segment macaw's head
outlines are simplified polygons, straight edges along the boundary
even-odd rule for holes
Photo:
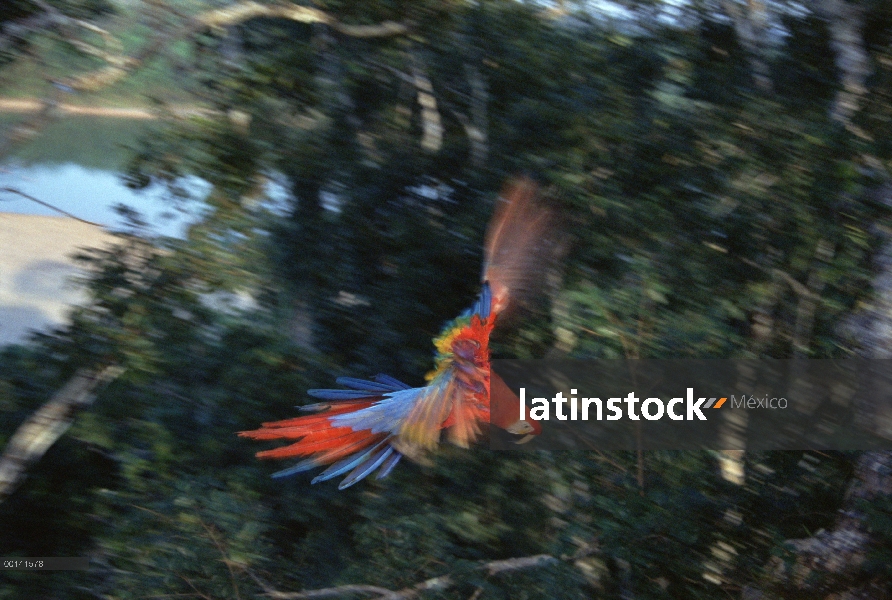
[[[538,421],[531,419],[528,414],[521,418],[519,397],[511,390],[498,374],[492,371],[490,378],[490,423],[520,438],[515,443],[520,444],[527,443],[541,433],[541,426]]]

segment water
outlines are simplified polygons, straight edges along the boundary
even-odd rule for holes
[[[177,207],[164,199],[164,190],[158,187],[136,192],[126,187],[118,173],[84,167],[75,163],[25,166],[13,163],[0,172],[0,187],[10,187],[50,204],[81,219],[93,222],[112,230],[125,229],[126,220],[114,209],[118,205],[125,205],[138,211],[149,225],[149,232],[159,235],[184,237],[187,227],[199,213],[196,202]],[[52,216],[60,213],[16,194],[0,192],[0,212]],[[186,185],[199,199],[206,193],[208,185],[198,178],[189,178]]]
[[[183,237],[188,225],[200,215],[201,200],[208,192],[208,184],[195,176],[182,183],[196,201],[175,204],[165,200],[164,190],[157,186],[137,191],[125,187],[120,173],[132,156],[141,136],[149,132],[152,123],[122,119],[87,117],[69,117],[44,129],[34,141],[20,147],[14,155],[0,166],[0,187],[13,188],[85,220],[100,224],[112,230],[124,229],[126,221],[114,208],[122,204],[140,212],[152,234]],[[16,194],[1,192],[0,197],[0,212],[50,216],[61,214]],[[7,126],[13,120],[3,119]]]
[[[181,183],[196,200],[176,205],[164,200],[164,190],[157,187],[135,192],[125,186],[120,174],[132,156],[141,136],[148,132],[151,122],[109,118],[69,117],[44,129],[32,142],[22,146],[0,166],[0,188],[12,188],[82,219],[103,226],[98,227],[62,216],[56,211],[10,192],[0,192],[0,345],[25,342],[32,330],[43,330],[66,321],[70,306],[87,300],[83,290],[71,284],[72,278],[82,273],[71,256],[84,247],[100,247],[114,242],[108,231],[126,230],[126,221],[114,208],[122,204],[140,213],[150,234],[184,237],[189,224],[200,215],[203,198],[209,190],[208,184],[197,177]],[[0,130],[15,122],[21,117],[0,117]]]
[[[123,204],[138,212],[146,223],[148,234],[185,237],[189,224],[200,217],[210,185],[196,176],[179,182],[193,200],[172,202],[165,199],[165,191],[159,186],[137,191],[125,187],[121,174],[131,159],[143,136],[151,133],[152,121],[77,116],[68,117],[47,127],[31,142],[18,148],[13,156],[0,165],[0,188],[12,188],[100,227],[62,216],[58,212],[13,193],[0,192],[0,346],[26,341],[30,331],[43,329],[65,322],[70,306],[87,300],[83,290],[71,284],[71,279],[81,273],[70,257],[84,247],[100,247],[114,241],[108,231],[127,230],[127,222],[114,208]],[[290,203],[286,182],[278,174],[269,174],[263,208],[283,215]],[[0,116],[0,131],[18,121],[21,116]]]

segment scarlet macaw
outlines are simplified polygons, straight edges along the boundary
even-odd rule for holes
[[[437,446],[442,430],[447,430],[449,442],[465,448],[480,435],[479,421],[488,422],[526,440],[542,431],[537,421],[519,418],[519,400],[496,374],[491,383],[489,337],[498,317],[529,278],[533,264],[542,260],[536,250],[548,228],[550,213],[535,202],[536,186],[530,179],[520,179],[508,185],[487,231],[482,292],[472,308],[448,324],[434,343],[436,348],[435,369],[427,375],[426,386],[413,388],[383,373],[368,380],[346,377],[335,380],[346,389],[316,389],[306,392],[322,402],[300,408],[316,414],[263,424],[261,429],[242,432],[238,435],[255,439],[295,439],[290,445],[257,453],[258,458],[308,457],[295,465],[272,476],[284,477],[326,465],[331,465],[312,480],[313,484],[346,474],[338,489],[349,487],[379,469],[377,479],[387,476],[404,455],[416,460]],[[490,403],[491,392],[499,401]]]

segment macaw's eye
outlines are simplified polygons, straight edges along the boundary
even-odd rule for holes
[[[480,344],[474,340],[468,340],[459,340],[453,343],[452,349],[454,354],[461,359],[470,360],[474,358],[476,351],[480,348]]]

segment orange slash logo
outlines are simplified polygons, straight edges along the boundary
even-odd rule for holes
[[[726,396],[718,399],[714,398],[710,398],[705,407],[706,408],[712,408],[716,409],[721,408],[724,403],[725,403],[727,399]]]

